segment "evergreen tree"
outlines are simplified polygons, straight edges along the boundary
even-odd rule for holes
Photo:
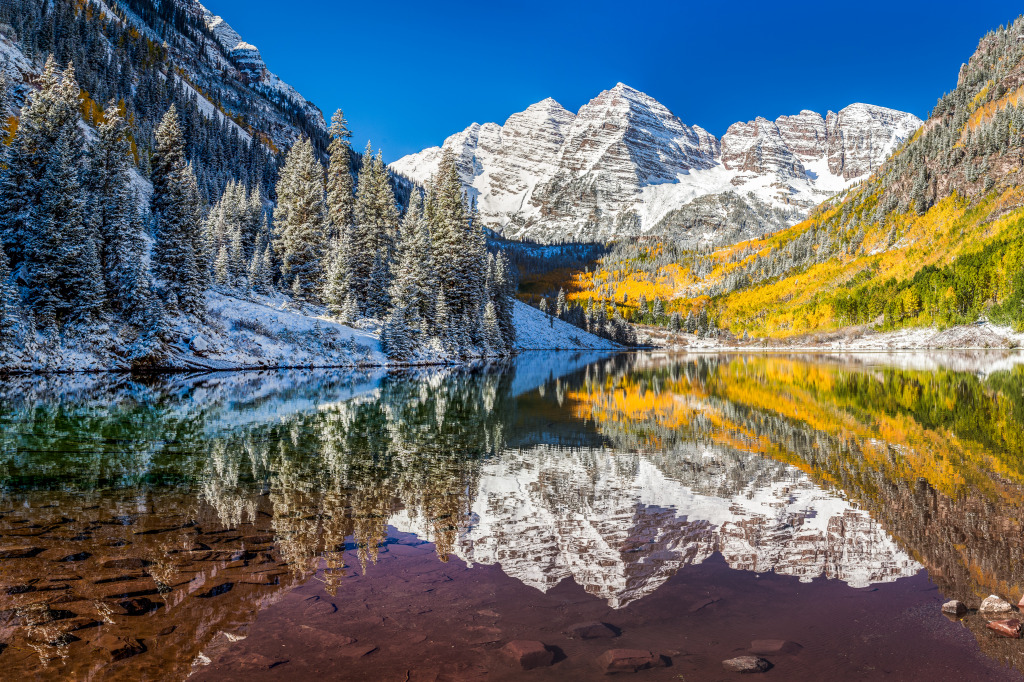
[[[155,228],[156,244],[154,251],[154,264],[157,277],[161,281],[168,307],[190,314],[200,314],[204,309],[204,294],[208,280],[209,265],[204,232],[201,224],[199,191],[195,175],[185,161],[184,140],[176,109],[172,106],[164,116],[157,131],[152,174],[153,191],[151,202]]]
[[[115,313],[121,314],[132,301],[145,244],[142,223],[139,217],[139,209],[130,176],[131,150],[125,121],[118,106],[111,103],[104,112],[103,119],[97,127],[97,136],[88,151],[88,166],[84,184],[87,200],[88,228],[99,242],[99,259],[108,306]]]
[[[354,208],[354,224],[350,241],[349,274],[349,288],[366,316],[381,317],[385,315],[388,307],[387,285],[398,223],[398,213],[386,168],[379,153],[375,158],[370,155],[371,148],[368,143],[357,187]]]
[[[438,292],[444,294],[448,312],[449,324],[454,323],[458,327],[448,330],[457,337],[468,337],[471,342],[484,342],[479,336],[483,328],[481,321],[484,306],[486,273],[486,258],[485,239],[481,226],[472,222],[465,201],[454,155],[449,149],[444,151],[437,173],[429,185],[426,214],[429,225],[434,262],[446,264],[436,269]]]
[[[498,320],[497,312],[494,302],[489,300],[486,304],[483,319],[485,341],[489,349],[496,354],[504,354],[506,351],[506,345]]]
[[[26,273],[19,274],[23,267],[32,229],[30,223],[41,202],[45,175],[54,149],[61,135],[69,136],[72,153],[81,149],[80,134],[77,127],[79,90],[71,67],[61,75],[52,54],[47,61],[40,79],[40,88],[30,94],[20,117],[17,131],[7,152],[6,167],[0,176],[0,240],[10,260],[10,265],[17,278],[27,280]]]
[[[653,305],[652,312],[653,320],[655,324],[660,323],[665,314],[664,305],[660,298],[656,298]]]
[[[425,241],[424,218],[422,212],[422,200],[419,193],[415,190],[403,221],[398,249],[398,261],[393,270],[394,276],[389,293],[391,308],[384,330],[389,355],[401,359],[408,358],[419,339],[421,343],[426,325],[423,314],[432,293],[425,286],[428,280],[427,265],[430,260],[429,243]]]
[[[327,222],[323,166],[317,161],[310,139],[304,138],[291,147],[277,185],[278,206],[273,210],[276,230],[275,248],[282,259],[282,273],[293,294],[300,300],[315,302],[320,300],[324,289],[323,285],[327,251]]]
[[[514,319],[514,300],[518,287],[518,273],[508,259],[504,251],[500,251],[497,256],[495,263],[495,273],[496,291],[492,299],[495,305],[498,322],[507,353],[514,349],[516,340],[516,331]]]
[[[332,238],[341,238],[346,244],[353,223],[355,200],[353,190],[350,140],[351,136],[343,112],[339,108],[333,116],[329,131],[331,141],[328,147],[329,160],[326,189],[328,213]]]
[[[79,179],[80,149],[75,147],[79,142],[79,137],[67,130],[58,140],[47,161],[46,172],[40,184],[40,201],[31,214],[26,255],[29,277],[29,301],[37,303],[36,310],[46,309],[46,316],[50,318],[52,305],[54,319],[47,322],[69,320],[87,323],[100,317],[104,300],[103,276],[100,266],[96,240],[86,224],[83,192]]]
[[[11,272],[8,259],[4,250],[0,247],[0,352],[14,339],[16,329],[20,316],[20,297],[17,289],[11,281]]]

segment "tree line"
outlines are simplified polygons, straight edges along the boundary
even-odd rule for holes
[[[97,119],[96,132],[87,143],[79,117],[80,91],[72,64],[61,71],[52,55],[44,67],[38,90],[31,91],[20,113],[13,139],[3,150],[0,198],[0,341],[25,348],[66,336],[100,336],[110,332],[129,344],[132,357],[146,357],[166,343],[168,327],[185,317],[203,318],[207,288],[219,286],[261,293],[284,290],[301,303],[320,305],[345,322],[369,317],[381,321],[383,347],[393,359],[413,359],[419,353],[506,354],[516,342],[511,309],[515,283],[511,265],[504,256],[487,254],[483,230],[470,211],[459,181],[454,157],[447,154],[424,196],[416,191],[402,216],[380,155],[367,154],[356,178],[345,118],[339,110],[332,121],[326,170],[306,137],[290,149],[275,187],[276,207],[262,193],[262,186],[230,181],[209,212],[187,152],[186,135],[175,104],[161,117],[148,163],[152,191],[147,201],[140,201],[139,177],[134,169],[131,136],[123,103],[111,102]],[[0,83],[0,112],[8,112],[7,86]]]

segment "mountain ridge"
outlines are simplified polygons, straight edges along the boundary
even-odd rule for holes
[[[551,241],[570,239],[605,239],[642,234],[665,234],[685,243],[736,241],[791,226],[806,216],[810,208],[868,175],[922,124],[916,115],[858,102],[824,116],[808,110],[772,121],[762,118],[733,124],[720,139],[698,125],[687,125],[654,98],[621,82],[590,100],[574,115],[550,97],[508,117],[504,125],[475,123],[446,139],[443,144],[392,162],[390,169],[423,184],[433,173],[444,149],[455,152],[466,191],[476,200],[484,222],[507,237]],[[750,228],[737,231],[725,212],[719,211],[715,224],[700,230],[695,216],[677,213],[698,199],[727,194],[740,198],[747,215],[761,215]]]

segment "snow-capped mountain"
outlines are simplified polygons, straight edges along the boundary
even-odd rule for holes
[[[869,174],[923,123],[915,115],[866,104],[854,104],[824,117],[809,110],[772,121],[762,118],[732,125],[720,140],[701,127],[687,125],[652,97],[620,83],[587,103],[574,115],[550,98],[510,117],[504,125],[475,123],[438,146],[402,158],[390,165],[393,170],[423,184],[436,170],[444,148],[456,153],[464,182],[486,222],[507,237],[527,237],[538,240],[597,239],[640,233],[665,234],[685,240],[727,241],[787,226],[805,217],[811,207]]]
[[[472,499],[471,522],[455,543],[454,553],[469,563],[500,564],[504,572],[544,592],[568,577],[616,609],[652,593],[682,567],[700,563],[718,551],[733,569],[791,575],[806,581],[822,576],[860,587],[916,574],[922,567],[899,547],[880,524],[836,493],[821,489],[800,469],[753,454],[695,447],[671,453],[666,461],[603,450],[541,446],[519,450],[510,449],[482,468]],[[388,521],[397,528],[431,537],[430,522],[400,512]]]

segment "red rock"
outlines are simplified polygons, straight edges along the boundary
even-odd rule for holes
[[[158,604],[147,598],[143,597],[136,597],[119,602],[118,605],[125,615],[136,616],[147,614],[159,608]]]
[[[750,651],[755,654],[769,655],[774,654],[796,654],[803,649],[801,645],[793,641],[777,639],[767,639],[763,640],[755,640],[751,642]]]
[[[663,657],[647,650],[629,649],[613,649],[607,651],[598,658],[598,665],[606,675],[621,672],[635,672],[646,669],[666,666],[666,662]]]
[[[268,670],[287,663],[289,659],[277,658],[272,658],[257,652],[251,652],[240,655],[237,660],[236,665],[240,668],[247,669]]]
[[[586,639],[613,638],[618,635],[618,630],[609,625],[598,621],[579,623],[568,628],[564,634],[571,639]]]
[[[689,613],[695,613],[708,606],[715,603],[720,600],[717,598],[705,598],[693,603],[689,608]]]
[[[141,569],[151,565],[151,561],[146,560],[139,558],[125,558],[123,559],[110,560],[101,564],[101,568],[105,569],[126,570]]]
[[[333,602],[316,597],[313,597],[306,600],[304,611],[308,616],[320,616],[331,615],[337,612],[337,607]]]
[[[350,658],[360,658],[376,651],[379,648],[371,644],[356,643],[336,649],[336,652],[343,656]]]
[[[306,642],[318,648],[326,649],[343,647],[354,644],[358,641],[353,637],[307,625],[301,625],[296,633]]]
[[[554,652],[548,649],[542,642],[530,640],[513,640],[500,649],[504,655],[512,661],[522,667],[523,671],[541,667],[550,666],[554,661]]]
[[[1022,634],[1022,622],[1016,619],[1009,619],[1005,620],[993,621],[987,624],[988,628],[1003,636],[1013,638],[1021,638]]]
[[[497,642],[502,638],[501,630],[497,628],[484,626],[471,626],[466,628],[466,638],[469,644],[485,644]]]
[[[93,645],[105,652],[111,661],[117,661],[132,657],[147,650],[145,645],[140,641],[136,639],[128,637],[120,637],[110,634],[103,634],[92,641]]]

